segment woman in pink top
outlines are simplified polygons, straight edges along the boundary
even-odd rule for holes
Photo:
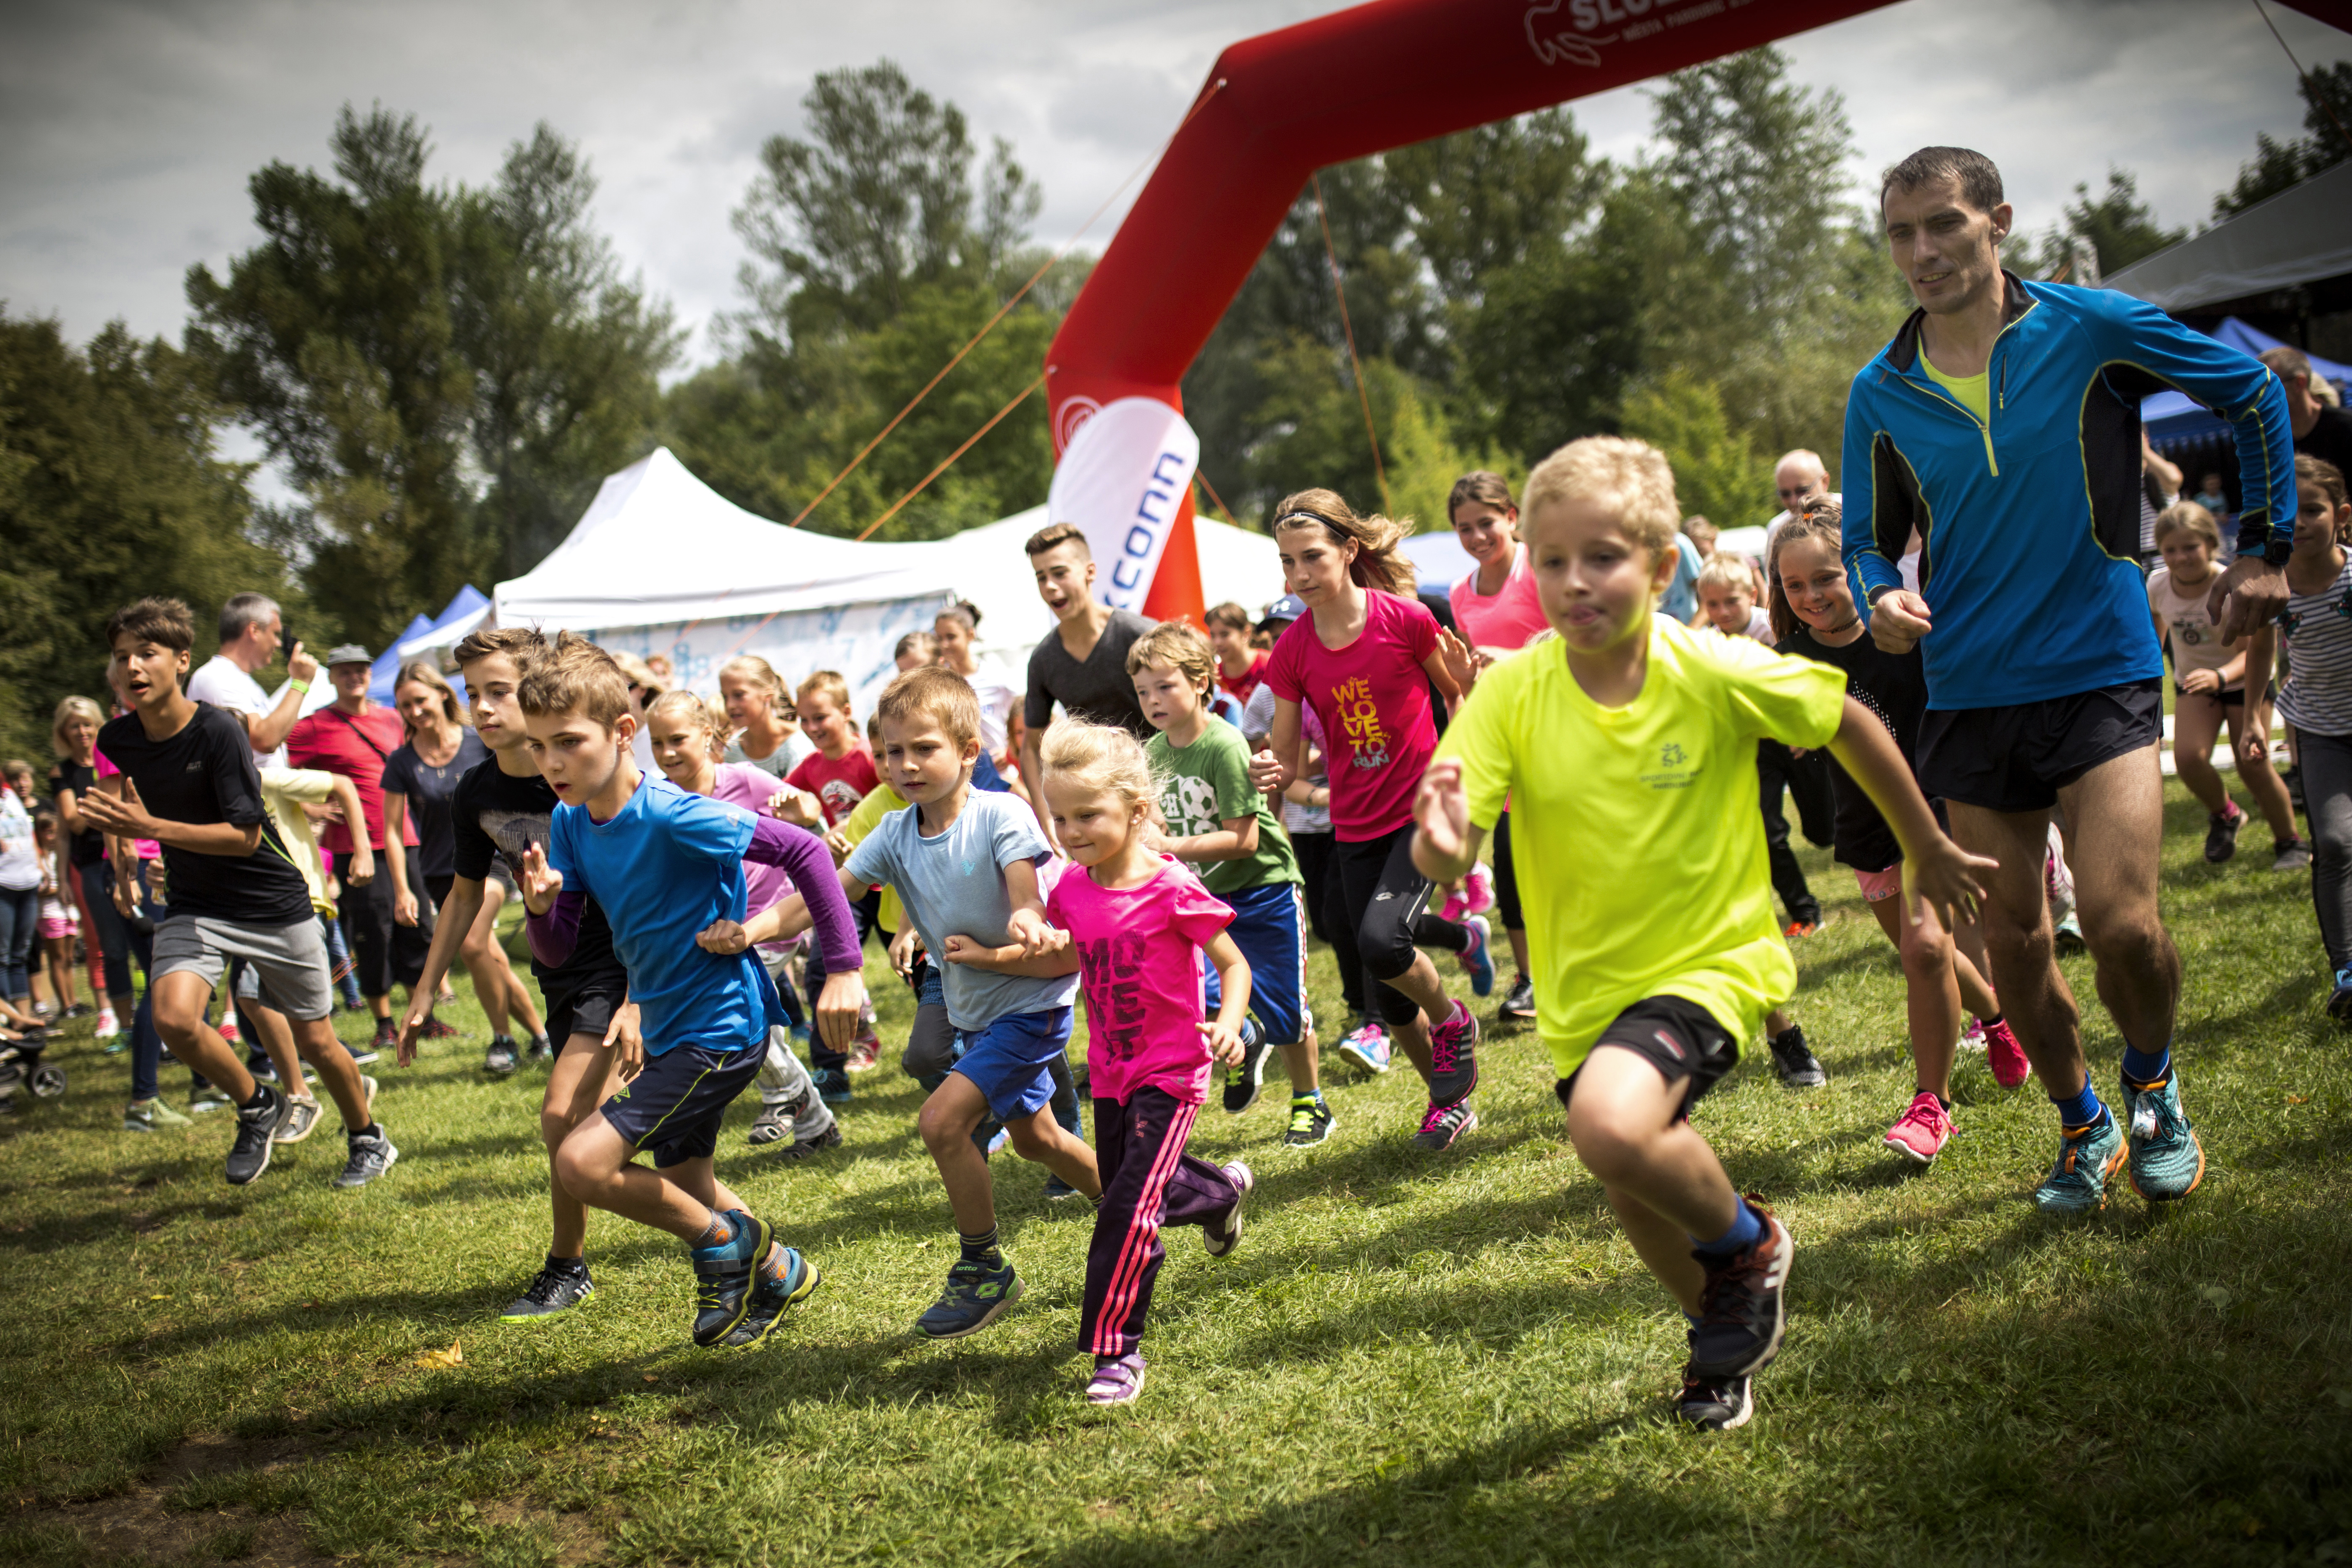
[[[1166,1226],[1201,1225],[1212,1257],[1228,1256],[1242,1236],[1241,1206],[1254,1182],[1246,1164],[1212,1165],[1183,1152],[1215,1064],[1242,1060],[1250,971],[1226,928],[1234,914],[1182,864],[1150,847],[1158,788],[1141,744],[1123,729],[1066,719],[1052,724],[1040,744],[1043,788],[1059,843],[1076,864],[1056,880],[1044,905],[1047,921],[1076,952],[1088,1017],[1088,1060],[1102,1195],[1088,1251],[1080,1337],[1096,1360],[1086,1397],[1096,1405],[1127,1404],[1140,1393],[1146,1369],[1139,1341],[1164,1251],[1159,1234]],[[1203,1023],[1201,952],[1217,970],[1223,992],[1216,1019]]]
[[[656,765],[669,781],[688,793],[708,795],[758,815],[776,815],[772,806],[789,794],[768,771],[752,763],[719,762],[725,742],[721,719],[700,696],[676,689],[656,698],[646,712],[647,737]],[[747,1139],[755,1147],[781,1142],[789,1129],[793,1142],[778,1152],[781,1158],[798,1161],[844,1142],[833,1112],[818,1095],[805,1066],[793,1053],[782,1030],[771,1031],[765,1060],[757,1079],[763,1108]],[[746,921],[795,893],[796,889],[782,867],[745,859]],[[756,951],[798,1033],[805,1035],[804,1015],[789,974],[789,960],[803,942],[799,939],[762,945]]]
[[[1466,1007],[1448,998],[1420,942],[1464,954],[1483,994],[1493,982],[1481,929],[1445,922],[1428,911],[1433,885],[1412,865],[1412,804],[1437,741],[1428,688],[1457,701],[1473,677],[1473,656],[1411,595],[1412,568],[1398,550],[1405,526],[1386,518],[1360,518],[1332,491],[1315,489],[1287,497],[1277,510],[1274,531],[1288,586],[1307,609],[1276,643],[1266,679],[1276,700],[1268,745],[1251,770],[1258,788],[1275,794],[1303,774],[1301,707],[1313,708],[1325,732],[1334,842],[1331,918],[1353,930],[1368,980],[1365,994],[1428,1086],[1431,1099],[1414,1142],[1424,1150],[1441,1152],[1476,1122],[1467,1100],[1475,1085],[1476,1022]]]

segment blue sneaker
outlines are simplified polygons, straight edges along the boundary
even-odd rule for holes
[[[721,1342],[742,1323],[749,1307],[756,1261],[764,1258],[773,1239],[771,1225],[737,1209],[724,1213],[733,1233],[729,1241],[713,1247],[690,1249],[690,1258],[698,1281],[697,1310],[692,1331],[693,1343],[707,1348]]]
[[[2352,1026],[2352,964],[2336,972],[2333,990],[2325,1007],[2328,1016],[2342,1025]]]
[[[823,1101],[829,1105],[837,1105],[848,1102],[852,1098],[851,1085],[846,1073],[839,1068],[822,1068],[812,1069],[811,1078]]]
[[[1009,1262],[992,1270],[982,1263],[960,1260],[950,1269],[947,1285],[940,1300],[918,1319],[916,1333],[931,1341],[966,1337],[988,1326],[1011,1307],[1022,1295],[1022,1285]]]
[[[2033,1193],[2033,1203],[2043,1215],[2063,1217],[2095,1213],[2104,1208],[2105,1179],[2125,1163],[2127,1154],[2124,1135],[2110,1107],[2104,1110],[2098,1121],[2070,1135],[2062,1133],[2062,1146],[2053,1170]]]
[[[1491,930],[1489,921],[1484,916],[1473,915],[1462,922],[1470,934],[1471,942],[1460,953],[1461,960],[1471,979],[1474,994],[1481,998],[1490,994],[1494,987],[1496,970],[1491,952]]]
[[[775,1277],[756,1275],[742,1321],[720,1342],[728,1348],[744,1348],[757,1344],[766,1338],[787,1310],[807,1299],[823,1280],[820,1270],[794,1248],[780,1247],[783,1266]]]
[[[2159,1083],[2143,1089],[2124,1079],[2120,1104],[2129,1118],[2128,1159],[2131,1183],[2142,1197],[2152,1202],[2176,1201],[2186,1197],[2200,1183],[2205,1165],[2200,1145],[2180,1104],[2177,1067]]]
[[[1336,1048],[1367,1073],[1376,1075],[1384,1074],[1390,1069],[1392,1045],[1384,1026],[1377,1020],[1368,1020],[1343,1037]]]

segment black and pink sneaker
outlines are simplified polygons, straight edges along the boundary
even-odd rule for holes
[[[1470,1096],[1478,1079],[1474,1050],[1480,1032],[1476,1019],[1464,1004],[1457,1000],[1452,1001],[1446,1020],[1431,1026],[1429,1033],[1432,1061],[1429,1088],[1433,1104],[1451,1107]]]

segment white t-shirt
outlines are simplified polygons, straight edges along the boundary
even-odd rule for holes
[[[41,864],[33,820],[14,791],[0,785],[0,889],[19,893],[40,887]]]
[[[1001,665],[987,657],[976,657],[974,672],[966,678],[979,701],[982,742],[991,757],[1003,758],[1006,753],[1009,736],[1009,714],[1024,700],[1024,689],[1010,683]]]
[[[193,673],[185,689],[189,699],[256,718],[265,718],[274,710],[275,702],[248,672],[218,653]],[[285,767],[286,754],[283,745],[267,752],[255,750],[257,767]]]

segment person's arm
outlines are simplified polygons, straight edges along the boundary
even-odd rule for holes
[[[1948,931],[1975,915],[1984,895],[1978,874],[1999,868],[1997,861],[1966,853],[1943,833],[1885,724],[1853,697],[1846,696],[1840,726],[1827,749],[1881,813],[1902,849],[1905,914],[1910,924],[1919,924],[1921,903],[1933,908]]]
[[[383,795],[385,835],[384,859],[394,894],[394,920],[397,924],[413,927],[418,923],[420,903],[408,883],[404,839],[406,818],[406,796],[403,794],[387,790]],[[352,833],[354,862],[369,849],[363,831]],[[359,820],[347,815],[347,822]]]
[[[461,876],[453,879],[447,897],[440,910],[423,971],[411,990],[410,1004],[402,1025],[395,1051],[396,1065],[404,1068],[413,1063],[419,1034],[433,1006],[441,979],[446,974],[483,904],[485,882]],[[351,782],[338,776],[338,783],[349,789]]]
[[[360,798],[354,782],[343,774],[331,774],[331,795],[345,824],[363,821]],[[362,835],[355,835],[349,879],[353,886],[364,885],[373,880],[375,874],[374,854]]]
[[[1249,965],[1228,931],[1221,931],[1202,946],[1209,962],[1217,970],[1221,986],[1221,999],[1217,1017],[1198,1026],[1217,1064],[1230,1067],[1242,1061],[1244,1054],[1243,1033],[1250,994],[1252,977]]]
[[[79,793],[53,777],[55,803],[60,825],[60,854],[64,852],[66,841],[86,829],[80,816],[80,800]]]
[[[1415,833],[1412,852],[1414,868],[1434,883],[1452,883],[1463,878],[1478,860],[1487,832],[1471,820],[1463,763],[1454,757],[1439,756],[1431,763],[1419,787],[1414,805]]]
[[[1841,483],[1843,499],[1842,552],[1854,597],[1877,647],[1888,653],[1906,654],[1932,629],[1932,615],[1922,595],[1905,588],[1897,557],[1889,555],[1881,542],[1891,538],[1908,542],[1919,523],[1899,486],[1880,487],[1874,467],[1876,429],[1872,428],[1866,397],[1858,381],[1847,398]]]
[[[1298,702],[1277,697],[1271,731],[1264,748],[1253,758],[1250,770],[1251,782],[1263,793],[1281,793],[1293,780],[1306,776],[1302,725]]]
[[[1053,832],[1049,810],[1042,788],[1034,787],[1042,778],[1041,729],[1024,730],[1020,745],[1020,771],[1024,779],[1033,786],[1029,804],[1041,829],[1051,838]]]
[[[822,841],[806,830],[771,817],[754,817],[752,839],[742,854],[745,861],[782,867],[790,877],[817,933],[818,946],[825,965],[826,980],[815,1007],[820,1034],[829,1047],[845,1050],[855,1038],[866,998],[858,929],[839,874]]]
[[[297,641],[288,657],[289,681],[270,712],[264,716],[238,715],[245,724],[252,749],[259,752],[270,752],[281,746],[300,717],[304,699],[318,671],[317,660]]]
[[[1449,703],[1449,711],[1467,692],[1475,679],[1476,662],[1470,651],[1454,633],[1440,626],[1435,647],[1422,662],[1422,668]]]
[[[711,952],[730,955],[741,952],[750,947],[787,941],[811,929],[814,921],[805,892],[797,892],[741,922],[726,920],[715,921],[697,937],[698,944]],[[870,886],[852,875],[845,866],[832,874],[845,904],[854,905],[867,893]],[[795,883],[804,888],[814,885]]]
[[[103,832],[131,839],[145,838],[192,852],[237,858],[252,854],[260,842],[262,829],[259,820],[245,827],[230,823],[198,825],[159,819],[146,810],[124,774],[115,774],[99,782],[93,794],[80,805],[88,826]]]
[[[1045,950],[1034,954],[1018,943],[991,946],[957,932],[945,938],[946,951],[942,957],[945,962],[991,972],[1034,978],[1056,978],[1076,972],[1080,966],[1079,957],[1065,933],[1055,930]]]
[[[1001,868],[1013,910],[1007,923],[1007,936],[1032,956],[1050,952],[1058,942],[1067,941],[1065,933],[1057,932],[1046,919],[1035,865],[1025,858],[1004,863]]]

